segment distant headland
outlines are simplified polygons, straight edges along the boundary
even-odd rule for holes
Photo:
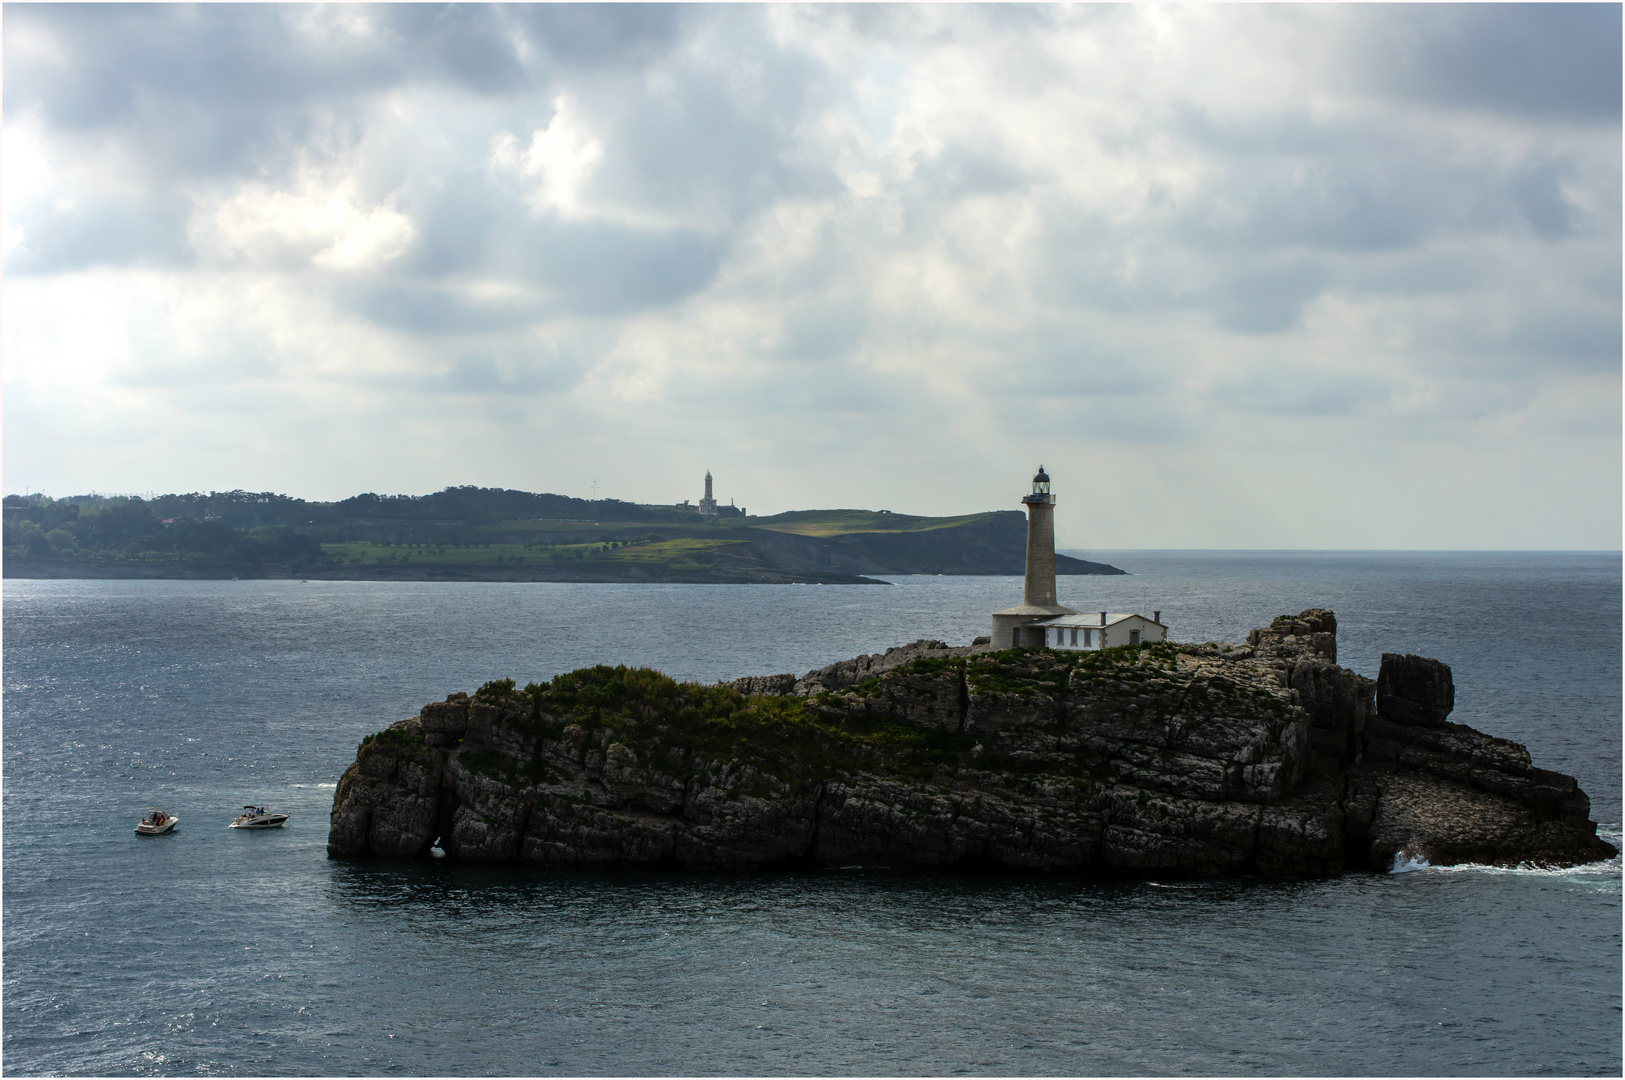
[[[1026,522],[1019,509],[934,518],[867,510],[806,510],[759,517],[713,499],[709,472],[701,501],[654,505],[495,488],[455,487],[424,496],[381,496],[369,493],[333,502],[314,502],[279,494],[240,491],[157,495],[6,496],[4,500],[4,574],[12,578],[288,578],[356,580],[878,584],[877,575],[1014,575],[1025,571]],[[1123,574],[1117,567],[1056,555],[1056,574]]]

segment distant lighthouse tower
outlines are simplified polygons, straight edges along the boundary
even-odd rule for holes
[[[1077,614],[1076,610],[1060,606],[1056,601],[1056,584],[1053,509],[1055,501],[1049,475],[1041,464],[1033,480],[1031,492],[1021,499],[1028,509],[1028,520],[1023,601],[1019,606],[993,613],[991,630],[992,646],[996,649],[1010,648],[1018,644],[1029,644],[1016,638],[1023,623],[1056,616]]]
[[[712,475],[707,469],[704,482],[704,497],[700,500],[698,512],[700,516],[717,516],[717,504],[713,494],[713,480]]]

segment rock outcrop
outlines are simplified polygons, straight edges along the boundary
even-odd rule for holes
[[[1449,667],[1436,660],[1413,655],[1383,654],[1377,685],[1377,707],[1383,717],[1393,723],[1408,726],[1438,727],[1443,725],[1454,706],[1453,680]]]
[[[1003,652],[924,641],[809,672],[747,678],[726,686],[681,685],[652,671],[599,667],[519,689],[507,680],[439,702],[365,740],[336,790],[328,848],[331,857],[425,858],[435,846],[455,860],[551,866],[791,867],[866,864],[1141,874],[1322,876],[1409,860],[1565,866],[1612,857],[1615,849],[1596,837],[1587,799],[1572,778],[1532,767],[1525,748],[1446,720],[1454,699],[1449,667],[1420,657],[1385,655],[1375,683],[1336,665],[1335,616],[1313,608],[1252,632],[1243,646],[1151,644],[1089,654],[1023,648]]]

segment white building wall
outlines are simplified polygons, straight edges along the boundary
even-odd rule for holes
[[[1098,650],[1101,646],[1102,627],[1054,627],[1046,628],[1046,643],[1048,647],[1071,651]],[[1075,634],[1076,644],[1072,644]]]
[[[1105,626],[1044,626],[1045,646],[1066,651],[1093,651],[1136,643],[1166,640],[1166,628],[1142,616],[1132,615]],[[1075,629],[1077,644],[1072,643]]]

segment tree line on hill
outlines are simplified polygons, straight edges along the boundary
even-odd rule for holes
[[[290,527],[337,526],[361,520],[426,522],[437,521],[476,525],[528,519],[602,521],[693,520],[693,513],[666,507],[650,507],[614,499],[590,500],[552,494],[464,485],[421,496],[365,493],[334,502],[315,502],[274,493],[235,491],[163,495],[155,498],[149,504],[156,517],[220,521],[238,528],[278,525]]]
[[[317,539],[284,526],[243,530],[218,521],[201,521],[186,517],[161,520],[143,499],[111,500],[101,503],[40,500],[30,505],[8,496],[2,535],[6,556],[26,555],[35,558],[215,562],[249,569],[272,563],[295,568],[320,562],[323,548]]]

